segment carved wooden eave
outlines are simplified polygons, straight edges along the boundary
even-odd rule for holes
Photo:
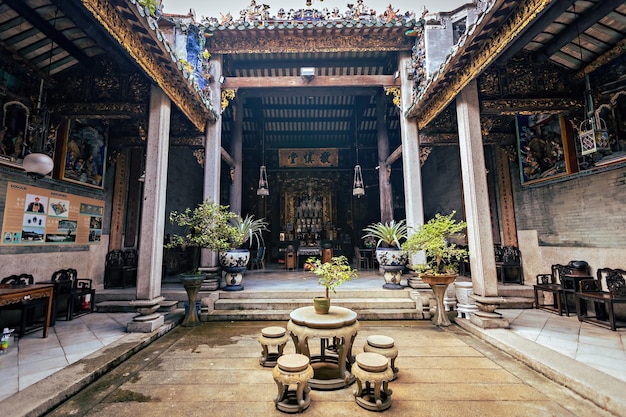
[[[506,48],[508,44],[550,6],[551,0],[525,0],[521,1],[503,0],[496,0],[491,3],[491,7],[484,12],[474,26],[470,28],[466,36],[459,41],[455,52],[440,69],[437,73],[432,76],[424,90],[419,94],[413,104],[406,112],[406,117],[417,119],[418,129],[424,129],[442,111],[454,100],[458,93],[462,90],[494,61]],[[508,9],[512,9],[511,13],[505,13]]]
[[[146,105],[122,102],[120,103],[62,103],[54,105],[50,110],[55,114],[77,116],[92,118],[117,119],[144,119],[147,115],[147,110]]]
[[[550,98],[548,99],[539,98],[535,99],[513,99],[491,100],[481,100],[481,114],[488,115],[518,115],[516,114],[528,115],[536,113],[556,114],[570,112],[575,112],[582,113],[584,106],[582,100],[569,99],[565,98]]]
[[[410,20],[404,22],[359,24],[347,22],[301,22],[301,24],[281,24],[254,26],[249,25],[233,26],[209,26],[204,30],[211,35],[207,40],[206,47],[214,54],[266,53],[270,54],[283,53],[298,53],[306,51],[325,52],[410,51],[414,40],[404,35],[406,31],[422,24],[420,21]]]
[[[420,132],[419,137],[419,142],[420,146],[458,146],[459,144],[458,133],[454,132],[446,133],[424,133]],[[507,145],[515,145],[517,140],[515,133],[493,132],[483,136],[483,143],[486,145],[491,145],[493,144],[502,146]]]
[[[195,85],[184,77],[182,69],[178,67],[175,54],[158,29],[155,19],[145,13],[145,9],[135,0],[119,0],[115,1],[95,0],[81,0],[84,6],[142,69],[154,83],[160,87],[163,91],[193,124],[198,131],[204,132],[207,121],[216,121],[217,117],[208,100],[204,99]]]

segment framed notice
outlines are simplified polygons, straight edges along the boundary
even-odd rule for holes
[[[108,134],[108,126],[103,120],[95,119],[71,119],[67,126],[65,145],[63,151],[64,158],[61,167],[61,178],[64,180],[102,189],[106,157],[106,145]]]
[[[103,201],[16,183],[9,182],[7,188],[6,203],[2,228],[2,240],[0,245],[43,245],[66,244],[99,244],[101,240],[102,224],[104,205]]]

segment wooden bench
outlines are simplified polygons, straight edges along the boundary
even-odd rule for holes
[[[597,270],[597,279],[582,280],[579,284],[580,286],[579,290],[576,294],[576,305],[578,320],[609,328],[614,331],[619,327],[626,327],[626,318],[622,317],[618,319],[615,313],[615,305],[622,304],[626,304],[626,271],[620,269],[602,268]],[[593,313],[589,308],[589,303],[593,303]]]

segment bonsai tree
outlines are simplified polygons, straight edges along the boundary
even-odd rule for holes
[[[362,230],[367,233],[362,238],[368,238],[370,237],[376,239],[376,247],[382,246],[385,247],[395,247],[400,248],[402,242],[407,236],[407,227],[404,219],[396,223],[394,219],[386,223],[380,222],[373,223]]]
[[[247,214],[244,218],[237,216],[230,219],[229,221],[232,226],[236,227],[243,236],[243,241],[235,247],[243,245],[247,242],[250,242],[250,246],[252,247],[255,241],[258,247],[264,246],[263,232],[270,230],[267,228],[268,224],[264,218],[255,219],[253,214]]]
[[[467,226],[465,221],[457,221],[453,219],[456,212],[454,211],[447,215],[442,215],[438,213],[431,219],[423,225],[414,233],[410,235],[406,241],[402,244],[402,248],[410,253],[414,253],[418,251],[424,251],[427,261],[426,265],[417,269],[424,273],[441,274],[458,272],[458,262],[467,258],[468,254],[466,249],[459,247],[455,244],[450,242],[449,238],[453,235],[464,232]]]
[[[342,284],[358,277],[358,271],[350,266],[346,257],[344,256],[340,256],[336,257],[332,257],[330,261],[323,264],[319,258],[312,257],[307,259],[307,263],[311,265],[310,271],[319,276],[318,283],[325,287],[325,298],[330,299],[330,291],[336,294],[336,288]]]
[[[184,248],[189,246],[209,249],[215,251],[226,251],[234,245],[238,246],[242,244],[244,240],[244,233],[236,226],[231,222],[239,216],[229,210],[229,206],[224,206],[206,199],[193,210],[189,208],[182,212],[172,211],[169,217],[171,223],[184,228],[184,234],[172,234],[171,241],[165,246],[169,248],[180,246]]]

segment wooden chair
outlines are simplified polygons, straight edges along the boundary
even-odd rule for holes
[[[502,247],[496,247],[496,266],[498,278],[498,281],[504,284],[509,283],[515,283],[523,285],[523,272],[522,267],[521,252],[517,247],[511,246],[506,246]]]
[[[564,310],[562,305],[563,299],[563,289],[560,278],[561,273],[567,270],[565,266],[558,264],[551,265],[551,274],[538,274],[536,277],[536,283],[533,287],[534,295],[534,306],[538,309],[542,309],[562,315]],[[552,294],[552,303],[539,302],[539,292],[545,299],[545,293],[549,293]]]
[[[620,304],[626,304],[626,271],[622,269],[600,268],[597,272],[597,279],[592,279],[582,280],[579,282],[580,288],[576,295],[576,305],[578,320],[609,328],[614,331],[619,327],[626,327],[626,319],[622,318],[618,319],[615,314],[615,305]],[[588,307],[589,302],[593,303],[593,313]]]
[[[368,260],[367,258],[362,256],[360,249],[356,246],[354,248],[356,260],[358,267],[364,269],[362,270],[367,270],[369,269]]]
[[[54,291],[50,326],[54,326],[55,322],[59,315],[62,315],[66,320],[70,320],[70,316],[71,294],[74,283],[77,277],[77,273],[76,269],[69,268],[55,271],[52,275],[50,281],[39,281],[40,284],[54,284]]]
[[[83,278],[78,278],[74,280],[70,298],[70,310],[68,316],[70,320],[79,316],[93,312],[95,308],[95,288],[93,288],[91,279]]]
[[[17,303],[7,305],[0,308],[0,311],[20,311],[19,331],[16,334],[21,337],[30,332],[44,328],[45,324],[46,311],[50,300],[46,297],[42,298],[24,299]],[[9,276],[2,279],[0,283],[16,286],[34,285],[34,277],[30,274],[19,274]],[[36,313],[41,308],[41,315]]]
[[[265,263],[264,259],[265,255],[265,247],[259,247],[257,251],[256,256],[250,261],[252,262],[251,269],[265,269]]]

